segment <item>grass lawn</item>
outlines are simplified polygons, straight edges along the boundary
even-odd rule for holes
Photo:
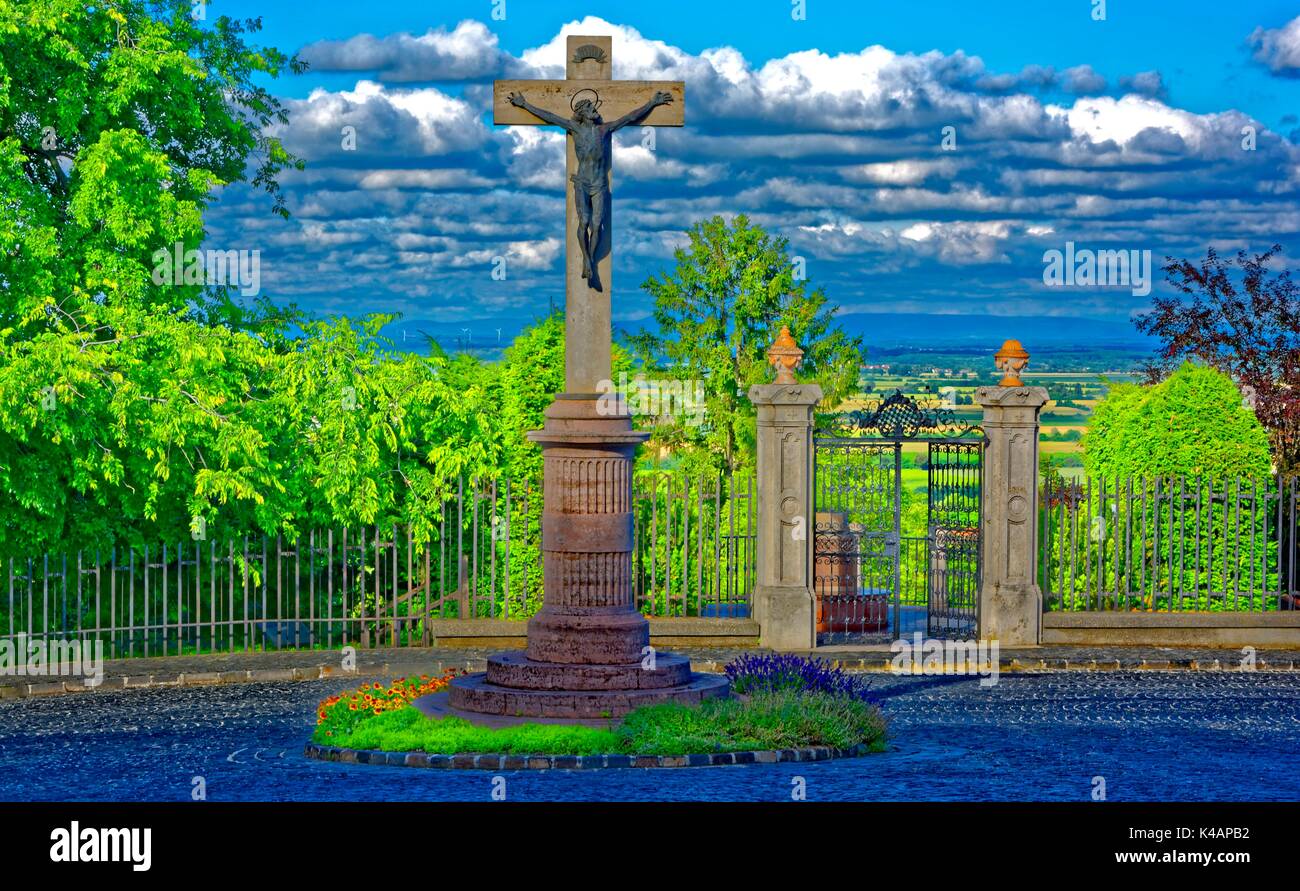
[[[748,697],[709,700],[700,705],[659,704],[635,710],[614,730],[571,725],[528,724],[502,729],[481,728],[459,718],[430,719],[411,706],[367,715],[347,729],[335,728],[328,719],[318,726],[312,738],[315,743],[356,749],[390,751],[421,751],[434,754],[492,753],[566,755],[622,754],[673,755],[818,746],[845,748],[865,743],[878,750],[884,747],[885,723],[877,707],[865,701],[822,693],[773,690]]]
[[[487,753],[563,755],[627,754],[674,755],[823,746],[848,748],[864,744],[878,750],[884,746],[885,723],[868,683],[820,660],[787,655],[743,655],[726,666],[734,696],[707,700],[697,705],[669,703],[646,706],[632,712],[613,728],[596,728],[577,725],[526,724],[500,729],[482,728],[457,717],[428,718],[411,704],[418,698],[445,689],[455,674],[401,678],[388,684],[372,683],[325,700],[318,708],[318,722],[312,737],[314,743],[354,749],[452,754]]]

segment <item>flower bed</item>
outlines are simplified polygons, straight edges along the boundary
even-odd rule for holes
[[[438,677],[424,675],[417,678],[400,678],[385,686],[377,682],[364,685],[354,691],[330,697],[318,706],[318,722],[313,738],[316,742],[333,743],[352,734],[361,725],[374,718],[408,708],[414,700],[430,693],[438,692],[446,687],[455,675],[450,671]]]
[[[415,698],[444,688],[452,676],[401,680],[387,687],[375,684],[323,702],[313,744],[365,751],[416,752],[444,755],[489,753],[515,755],[544,754],[554,756],[620,755],[678,756],[702,753],[770,751],[814,747],[846,751],[879,750],[884,747],[885,721],[863,682],[819,661],[787,657],[743,657],[726,668],[738,696],[707,700],[698,705],[659,704],[636,709],[612,729],[572,725],[527,724],[497,729],[484,728],[457,717],[431,719],[410,705]]]
[[[856,699],[873,704],[879,703],[869,688],[871,682],[864,677],[851,675],[825,661],[786,654],[760,655],[744,654],[726,665],[724,670],[731,683],[732,692],[739,694],[782,691],[822,693]]]

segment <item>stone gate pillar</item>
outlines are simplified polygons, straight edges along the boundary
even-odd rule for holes
[[[751,386],[749,396],[757,410],[757,588],[754,599],[754,615],[760,626],[761,645],[777,650],[809,650],[816,646],[816,608],[812,589],[813,531],[813,408],[823,397],[819,385],[798,383],[792,375],[803,355],[785,326],[768,352],[769,362],[778,370],[774,383]]]
[[[1049,397],[1045,388],[1025,386],[1018,376],[1030,358],[1018,341],[1007,340],[994,358],[1004,375],[998,386],[977,388],[975,400],[983,407],[986,441],[981,499],[981,581],[976,611],[978,637],[982,640],[997,640],[1001,646],[1039,645],[1041,639],[1042,593],[1036,579],[1037,547],[1039,413]]]

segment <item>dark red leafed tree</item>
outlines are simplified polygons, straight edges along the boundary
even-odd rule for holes
[[[1300,291],[1288,270],[1274,268],[1283,248],[1276,244],[1267,251],[1253,256],[1241,250],[1234,259],[1224,260],[1212,247],[1199,263],[1171,258],[1163,268],[1168,282],[1180,293],[1173,296],[1155,296],[1152,310],[1136,319],[1138,329],[1162,341],[1158,359],[1145,368],[1150,382],[1159,380],[1185,359],[1198,360],[1231,376],[1242,389],[1243,397],[1269,435],[1272,454],[1279,474],[1300,473]]]

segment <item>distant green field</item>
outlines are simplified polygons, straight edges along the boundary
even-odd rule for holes
[[[1083,434],[1092,411],[1111,383],[1137,381],[1138,375],[1123,372],[1070,371],[1025,372],[1022,377],[1027,385],[1045,387],[1051,397],[1040,417],[1043,433],[1053,436],[1040,442],[1040,453],[1076,461],[1082,450],[1080,439],[1061,439],[1063,435],[1071,431]],[[983,414],[974,401],[975,389],[995,383],[997,373],[977,372],[961,374],[962,366],[935,374],[928,369],[906,375],[867,370],[862,377],[864,389],[842,405],[843,411],[868,410],[898,390],[917,401],[922,408],[947,407],[958,423],[978,426]],[[922,443],[904,444],[904,454],[923,456],[928,448]],[[1081,474],[1081,468],[1067,466],[1062,473],[1072,478]],[[924,473],[915,470],[921,482],[924,486]]]
[[[1127,349],[1083,349],[1045,352],[1030,359],[1033,367],[1020,375],[1027,385],[1047,388],[1050,398],[1040,417],[1043,434],[1052,437],[1040,440],[1040,454],[1077,465],[1082,457],[1081,438],[1093,410],[1112,384],[1140,380],[1136,373],[1116,369],[1137,367],[1145,356]],[[973,399],[977,388],[996,384],[1002,375],[992,368],[992,356],[981,351],[879,350],[871,354],[870,362],[891,368],[865,368],[861,377],[862,391],[842,406],[845,411],[868,410],[897,390],[915,399],[924,409],[946,404],[959,424],[978,425],[983,415]],[[925,472],[919,470],[905,470],[904,486],[926,486]],[[921,459],[928,452],[925,443],[908,443],[903,446],[903,453]],[[1082,467],[1057,467],[1065,478],[1074,479],[1082,475]]]

